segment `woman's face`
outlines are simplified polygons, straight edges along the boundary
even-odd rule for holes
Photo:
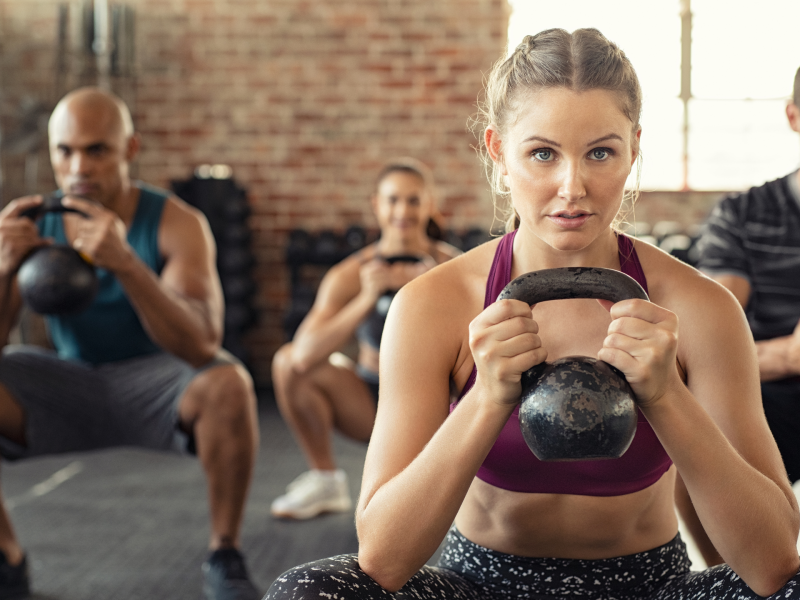
[[[414,174],[400,171],[388,173],[380,182],[377,191],[372,200],[374,211],[383,235],[388,234],[408,238],[419,235],[419,231],[425,231],[432,209],[430,196],[422,179]]]
[[[487,146],[493,159],[498,163],[510,189],[512,201],[521,221],[520,227],[528,230],[551,247],[567,251],[584,249],[610,226],[620,207],[625,183],[637,155],[639,132],[633,133],[631,121],[621,112],[618,98],[612,91],[592,90],[579,93],[563,88],[551,88],[526,94],[518,99],[515,114],[501,140],[497,130],[487,129]]]

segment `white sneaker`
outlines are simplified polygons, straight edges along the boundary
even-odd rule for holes
[[[271,505],[271,512],[273,516],[281,518],[302,519],[308,519],[327,512],[344,512],[352,509],[352,502],[349,491],[346,473],[342,469],[332,471],[313,470],[303,473],[287,486],[287,493],[274,500]]]

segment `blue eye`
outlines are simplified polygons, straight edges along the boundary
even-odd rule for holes
[[[553,152],[548,149],[541,149],[533,151],[532,155],[535,160],[543,162],[548,162],[553,160]]]
[[[598,160],[602,161],[610,157],[612,153],[611,149],[605,148],[597,148],[590,151],[589,155],[590,159],[594,160]]]

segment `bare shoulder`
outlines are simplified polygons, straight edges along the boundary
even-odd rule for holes
[[[215,245],[209,224],[204,214],[176,196],[169,196],[164,205],[159,230],[159,246],[166,257],[185,252],[197,252],[200,248],[215,253]]]
[[[670,310],[686,313],[703,312],[710,308],[714,310],[735,310],[740,313],[741,308],[731,293],[722,286],[696,269],[659,249],[649,244],[637,242],[635,247],[647,279],[647,283],[652,301]]]
[[[498,241],[487,243],[447,261],[403,286],[392,303],[391,315],[393,321],[402,323],[403,327],[413,331],[430,342],[422,347],[445,352],[454,372],[468,356],[468,325],[483,309],[486,282]]]
[[[647,280],[651,301],[675,313],[679,319],[679,354],[688,355],[736,340],[737,344],[751,337],[741,306],[731,292],[699,271],[653,246],[637,242],[636,247]]]
[[[433,248],[434,250],[434,258],[436,262],[440,264],[462,254],[462,251],[450,244],[443,241],[436,241]]]

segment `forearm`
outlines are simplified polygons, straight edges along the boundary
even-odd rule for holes
[[[292,345],[292,359],[295,369],[302,374],[320,362],[327,359],[330,354],[340,349],[351,339],[360,323],[365,319],[374,308],[375,300],[365,295],[360,294],[329,319],[306,328],[301,325]]]
[[[451,526],[477,471],[515,407],[494,405],[481,399],[477,384],[447,419],[416,458],[400,473],[382,486],[360,506],[357,516],[359,539],[359,562],[363,570],[388,590],[399,589],[433,554]]]
[[[793,335],[756,342],[756,347],[758,356],[760,376],[761,381],[772,381],[798,375],[800,374],[800,366],[793,360],[792,345],[797,343]]]
[[[137,257],[133,256],[125,268],[114,273],[122,285],[144,328],[155,344],[193,365],[202,365],[211,360],[219,348],[221,340],[221,323],[215,323],[215,319],[195,302],[176,293],[163,284],[155,273]]]
[[[791,493],[747,463],[735,450],[710,417],[685,387],[671,393],[652,407],[642,409],[680,473],[701,521],[714,545],[725,560],[755,592],[765,596],[775,592],[800,566],[795,545],[798,533],[798,517],[796,505]]]
[[[3,346],[7,345],[10,333],[17,321],[19,315],[20,303],[19,299],[14,292],[14,275],[9,275],[0,277],[0,338]]]

